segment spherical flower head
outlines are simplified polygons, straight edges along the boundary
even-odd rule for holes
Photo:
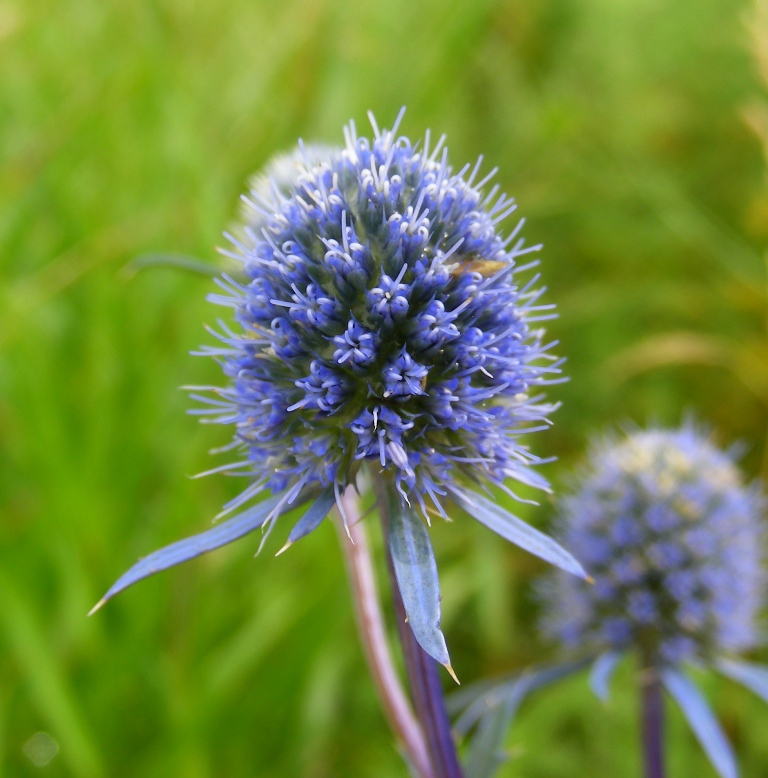
[[[404,499],[423,505],[426,496],[437,504],[449,480],[486,478],[499,484],[507,477],[536,481],[526,468],[537,461],[517,439],[552,409],[532,394],[558,369],[532,322],[548,316],[537,303],[540,292],[517,285],[518,257],[538,248],[524,248],[517,229],[504,239],[498,226],[515,208],[513,200],[483,190],[486,181],[475,182],[480,164],[453,174],[442,145],[416,144],[392,131],[379,132],[373,121],[374,138],[357,137],[353,123],[345,131],[346,144],[338,150],[315,146],[279,160],[271,178],[259,178],[246,201],[250,209],[234,243],[246,280],[220,279],[224,293],[211,299],[234,309],[238,332],[226,328],[219,336],[225,346],[206,350],[218,357],[231,382],[213,403],[220,422],[236,425],[235,440],[247,450],[247,465],[258,487],[295,493],[306,487],[345,489],[365,461],[390,473]]]
[[[546,628],[568,646],[618,650],[634,647],[662,662],[672,663],[693,658],[708,660],[720,652],[745,650],[757,642],[756,617],[765,584],[762,517],[765,502],[756,487],[745,486],[730,454],[720,451],[691,423],[678,430],[653,429],[595,445],[577,491],[562,501],[561,538],[595,579],[593,586],[571,577],[558,576],[544,588],[548,610]]]

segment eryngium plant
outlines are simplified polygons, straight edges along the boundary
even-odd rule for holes
[[[543,484],[527,467],[538,460],[519,441],[519,434],[533,423],[541,423],[552,408],[533,395],[558,368],[542,343],[542,331],[530,326],[549,307],[535,304],[542,291],[517,285],[515,258],[539,247],[524,249],[516,231],[504,240],[496,227],[515,207],[511,199],[481,192],[485,181],[474,182],[478,169],[452,174],[440,144],[431,152],[387,131],[372,140],[357,138],[351,126],[343,150],[312,148],[295,156],[293,180],[288,181],[283,160],[269,194],[258,186],[246,201],[252,212],[236,245],[246,278],[242,283],[226,276],[219,282],[225,292],[210,299],[234,309],[241,332],[219,334],[223,346],[206,350],[220,358],[231,385],[213,390],[222,400],[208,400],[220,422],[236,424],[236,439],[248,457],[235,465],[253,473],[254,483],[229,509],[266,487],[291,502],[308,486],[342,493],[365,461],[391,473],[403,500],[442,513],[447,484],[486,478],[501,484],[506,477]]]
[[[663,688],[676,700],[722,778],[736,778],[737,768],[730,747],[702,695],[681,669],[684,663],[713,668],[740,682],[768,701],[768,668],[740,661],[733,655],[763,642],[756,623],[766,584],[763,513],[766,504],[757,485],[745,485],[730,453],[717,449],[702,430],[689,423],[678,429],[637,430],[622,438],[614,436],[597,443],[571,494],[560,502],[560,537],[579,556],[594,579],[593,585],[554,573],[542,586],[545,630],[566,649],[567,659],[563,664],[528,670],[517,678],[457,696],[453,708],[463,711],[455,727],[461,734],[480,721],[467,761],[475,778],[490,778],[498,766],[501,741],[524,695],[592,663],[591,684],[598,697],[607,698],[609,679],[621,657],[632,652],[639,660],[642,703],[643,747],[646,778],[661,778],[664,774],[663,745]]]
[[[585,586],[558,575],[546,592],[546,627],[566,648],[600,652],[592,678],[598,691],[605,688],[610,671],[623,652],[637,652],[643,667],[643,715],[646,773],[650,778],[663,775],[661,687],[676,699],[722,777],[736,776],[735,759],[703,697],[679,668],[685,662],[714,667],[768,697],[768,671],[733,659],[731,655],[753,648],[760,640],[756,618],[764,599],[766,579],[763,518],[765,503],[757,485],[746,486],[730,453],[719,450],[691,422],[676,430],[652,429],[596,444],[575,492],[562,501],[561,537],[578,554],[594,577],[595,585]]]
[[[249,476],[252,483],[223,509],[224,516],[269,490],[271,496],[205,533],[173,545],[142,560],[111,588],[104,601],[140,578],[221,545],[262,526],[267,536],[282,512],[308,502],[308,509],[289,534],[286,547],[315,529],[336,504],[346,527],[349,520],[342,497],[365,465],[375,482],[392,564],[410,629],[424,652],[450,669],[448,653],[440,627],[440,599],[437,571],[426,527],[430,514],[447,518],[453,502],[509,540],[570,571],[583,576],[579,563],[555,543],[470,487],[514,480],[546,489],[546,481],[530,468],[541,461],[519,440],[522,434],[546,427],[552,406],[542,401],[541,386],[559,380],[560,367],[536,322],[551,316],[551,306],[541,305],[535,277],[520,285],[521,258],[540,247],[526,247],[519,236],[522,220],[504,237],[499,228],[516,207],[513,201],[478,178],[480,163],[453,173],[441,140],[431,149],[429,137],[417,145],[393,130],[380,132],[372,118],[374,139],[358,137],[352,122],[345,132],[345,145],[339,149],[311,146],[277,160],[266,174],[255,179],[230,255],[242,264],[242,275],[218,278],[221,291],[209,299],[233,311],[235,325],[219,324],[218,343],[200,352],[217,358],[229,382],[223,387],[201,387],[213,396],[195,395],[209,420],[234,427],[232,448],[242,456],[214,470]]]
[[[756,487],[745,487],[730,454],[718,450],[691,424],[680,429],[638,431],[622,440],[596,444],[577,491],[561,501],[562,540],[577,554],[596,581],[590,586],[560,575],[548,591],[547,627],[565,646],[620,651],[634,647],[659,664],[694,659],[709,661],[722,653],[744,651],[757,642],[756,616],[764,595],[762,497]]]

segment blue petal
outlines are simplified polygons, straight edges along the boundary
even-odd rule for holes
[[[725,675],[741,684],[768,702],[768,666],[729,659],[720,659],[715,662],[716,668]]]
[[[292,529],[288,539],[288,544],[291,544],[307,535],[316,529],[327,515],[336,502],[335,494],[333,486],[329,486],[320,494],[301,518]]]
[[[686,676],[676,669],[668,668],[662,671],[662,680],[667,690],[678,703],[694,733],[707,754],[711,762],[722,778],[738,778],[738,771],[732,750],[709,705],[696,686]]]
[[[263,524],[284,495],[280,494],[271,497],[205,532],[178,541],[156,551],[143,558],[119,578],[90,613],[94,612],[115,595],[142,579],[151,575],[225,545],[249,533]],[[295,507],[296,503],[285,508]]]
[[[450,661],[444,637],[440,629],[440,594],[437,568],[428,532],[423,522],[402,500],[392,484],[387,484],[386,496],[389,517],[388,540],[398,587],[402,598],[409,624],[417,641],[424,651],[440,663],[450,668]]]
[[[615,669],[623,655],[621,652],[610,651],[602,654],[596,659],[592,666],[590,673],[590,685],[593,692],[601,701],[606,702],[609,696],[609,686],[611,678]]]
[[[451,486],[447,486],[449,493],[456,503],[477,520],[509,541],[548,562],[566,571],[585,579],[589,578],[577,560],[550,537],[506,511],[480,494],[469,490],[460,490]]]

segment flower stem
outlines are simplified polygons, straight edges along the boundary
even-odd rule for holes
[[[463,778],[444,702],[438,663],[420,647],[406,619],[406,614],[396,579],[389,546],[385,541],[388,569],[397,626],[401,642],[415,710],[424,732],[428,751],[435,778]],[[382,484],[376,480],[379,510],[386,539],[389,520],[386,500],[381,492]]]
[[[663,689],[659,673],[655,665],[647,665],[640,675],[640,682],[643,760],[645,773],[645,778],[665,778],[666,773],[664,762],[664,708]]]
[[[349,538],[341,521],[336,522],[345,559],[353,597],[359,634],[374,682],[386,717],[391,728],[400,742],[418,778],[436,778],[430,761],[424,736],[410,706],[395,669],[386,638],[383,615],[381,611],[367,537],[360,516],[359,502],[353,488],[348,488],[341,499],[348,522]]]

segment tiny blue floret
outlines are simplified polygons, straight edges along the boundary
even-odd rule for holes
[[[239,331],[219,331],[220,346],[203,349],[219,359],[231,385],[216,391],[208,412],[222,423],[235,425],[235,440],[248,455],[231,469],[250,472],[255,480],[248,497],[266,487],[291,502],[304,490],[332,486],[341,494],[365,461],[390,472],[404,500],[442,512],[447,482],[488,480],[500,485],[506,478],[532,480],[527,468],[538,461],[519,440],[521,433],[544,421],[551,408],[537,393],[560,369],[532,322],[551,316],[538,302],[542,290],[517,283],[518,258],[540,247],[524,247],[518,228],[504,238],[498,227],[515,208],[514,201],[477,181],[479,165],[452,173],[442,142],[415,144],[393,130],[379,132],[374,121],[374,139],[358,137],[353,123],[346,130],[343,148],[307,147],[279,160],[252,188],[232,256],[242,263],[245,279],[221,278],[222,294],[212,295],[212,301],[233,308]]]

